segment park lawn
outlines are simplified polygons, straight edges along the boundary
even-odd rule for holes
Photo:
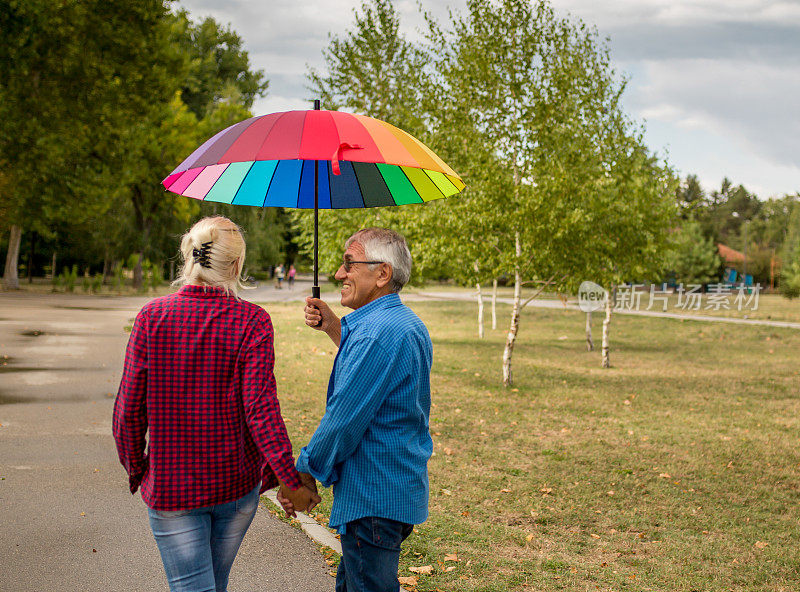
[[[473,591],[536,590],[781,591],[800,590],[800,331],[618,315],[613,318],[611,369],[601,370],[599,352],[585,352],[582,312],[526,308],[514,357],[514,389],[504,389],[500,383],[500,364],[505,330],[488,331],[482,342],[475,337],[474,302],[416,302],[409,304],[428,325],[434,344],[431,426],[436,452],[430,463],[430,518],[405,542],[400,576],[417,578],[416,591]],[[327,337],[304,327],[300,305],[268,304],[276,328],[277,374],[282,408],[297,453],[311,435],[324,409],[325,388],[335,349]],[[330,508],[330,491],[318,510],[321,518]],[[408,568],[431,566],[431,575],[412,573]],[[599,343],[600,319],[595,319],[595,340]],[[499,311],[506,321],[510,308],[503,304]]]

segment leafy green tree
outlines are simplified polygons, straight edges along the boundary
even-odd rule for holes
[[[308,75],[309,88],[315,97],[320,97],[323,109],[335,110],[345,108],[392,123],[425,141],[427,132],[425,103],[427,79],[425,65],[428,58],[423,50],[407,40],[400,32],[400,17],[390,0],[366,0],[354,14],[354,26],[340,35],[332,36],[328,47],[323,52],[327,73],[310,68]],[[426,273],[437,273],[436,264],[427,264],[419,254],[423,236],[428,231],[417,222],[424,205],[399,208],[376,208],[361,210],[321,211],[319,229],[320,270],[331,277],[339,265],[344,241],[357,229],[372,226],[390,226],[405,234],[413,254],[415,263],[412,281]],[[296,242],[304,255],[312,258],[313,240],[313,220],[310,212],[295,211],[291,213]]]
[[[175,14],[172,29],[172,39],[188,63],[188,73],[181,82],[181,99],[199,120],[204,118],[208,110],[221,102],[230,101],[231,96],[237,95],[236,103],[249,110],[256,99],[267,94],[268,86],[263,70],[251,70],[248,53],[243,48],[242,38],[235,32],[209,17],[195,24],[191,21],[186,10],[182,9]]]
[[[311,68],[308,75],[311,90],[321,101],[324,108],[332,110],[347,108],[391,123],[413,134],[422,132],[424,114],[420,108],[425,96],[427,54],[400,34],[400,17],[390,0],[364,0],[359,11],[354,9],[355,26],[343,34],[330,36],[329,45],[323,52],[327,73]]]
[[[676,198],[678,206],[681,219],[688,219],[693,217],[707,205],[706,195],[698,179],[697,175],[691,174],[686,177],[685,181],[679,185],[676,191]]]
[[[174,252],[174,240],[196,215],[215,213],[223,208],[216,204],[209,204],[165,194],[159,182],[203,141],[223,129],[251,116],[249,108],[255,98],[266,92],[267,85],[260,70],[251,70],[247,53],[242,48],[239,36],[208,18],[197,24],[190,22],[184,10],[175,15],[168,15],[165,21],[169,28],[168,44],[182,58],[180,71],[172,73],[174,88],[172,99],[155,104],[146,117],[127,128],[124,154],[126,175],[121,184],[131,204],[134,233],[127,246],[141,254],[139,261],[149,260],[157,262]],[[133,284],[138,288],[143,280],[141,266],[136,266]]]
[[[573,290],[586,277],[640,277],[658,267],[674,210],[672,173],[645,149],[641,131],[626,118],[619,101],[625,85],[619,80],[611,65],[608,47],[581,22],[557,17],[550,3],[506,0],[496,3],[468,0],[466,17],[455,17],[448,32],[431,26],[431,47],[443,48],[433,70],[442,76],[433,87],[442,89],[437,129],[453,130],[456,136],[464,134],[468,142],[463,161],[454,151],[453,166],[464,173],[470,192],[480,190],[483,200],[456,199],[438,207],[439,229],[452,237],[447,224],[465,215],[464,207],[476,208],[472,215],[483,219],[501,249],[500,266],[515,282],[514,308],[504,355],[503,382],[511,384],[511,359],[522,307],[520,287],[524,281],[552,282],[553,288]],[[488,147],[499,166],[488,173],[478,172],[469,152],[475,147]]]
[[[704,284],[712,281],[719,276],[721,265],[716,246],[710,238],[705,236],[699,223],[689,220],[677,229],[673,237],[673,246],[666,265],[669,270],[674,273],[676,282],[686,284]]]
[[[781,281],[780,285],[781,293],[788,298],[792,299],[800,296],[800,242],[794,248],[787,253],[781,273]]]
[[[639,131],[623,114],[619,100],[624,87],[611,68],[607,47],[581,23],[557,18],[550,4],[508,0],[498,3],[468,1],[466,17],[456,17],[446,31],[429,17],[430,31],[427,47],[416,49],[398,35],[398,17],[389,0],[365,3],[353,29],[334,41],[327,56],[330,75],[321,81],[316,72],[316,89],[339,105],[404,124],[462,174],[469,188],[463,195],[423,206],[321,214],[321,252],[324,269],[335,270],[343,239],[358,227],[384,224],[402,230],[410,242],[418,272],[444,272],[471,282],[477,260],[479,273],[492,277],[502,272],[515,279],[516,295],[503,378],[510,385],[510,357],[519,323],[522,282],[550,282],[553,287],[568,289],[603,268],[608,277],[628,277],[656,268],[674,210],[672,173],[646,151]],[[382,101],[393,91],[379,91],[383,82],[400,80],[420,98],[416,117],[408,117],[406,108]],[[429,65],[409,73],[393,59],[404,46],[407,53]],[[310,224],[298,217],[302,242],[310,245]],[[383,47],[396,50],[388,56],[380,52]]]
[[[135,0],[128,2],[106,2],[87,0],[55,4],[41,0],[3,0],[0,4],[0,116],[4,123],[0,130],[0,170],[8,182],[0,200],[8,212],[12,233],[26,227],[44,235],[52,223],[61,220],[84,220],[90,216],[100,216],[107,206],[107,195],[118,171],[110,166],[108,155],[114,152],[123,128],[145,115],[171,83],[168,74],[172,66],[164,22],[166,9],[162,0]],[[5,274],[12,286],[16,277],[17,260],[8,259]]]
[[[800,203],[796,203],[793,208],[788,227],[787,237],[782,252],[782,265],[780,277],[780,289],[782,294],[789,298],[795,298],[800,296]]]

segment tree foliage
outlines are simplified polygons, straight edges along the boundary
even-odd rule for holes
[[[0,115],[5,123],[0,129],[0,208],[4,213],[3,220],[37,232],[49,249],[61,250],[65,259],[82,263],[124,260],[135,251],[159,264],[175,252],[175,239],[198,213],[211,209],[192,200],[165,195],[159,182],[200,143],[221,129],[250,116],[249,106],[268,89],[262,70],[253,70],[239,35],[209,18],[194,24],[184,11],[169,13],[165,0],[132,0],[128,2],[85,0],[56,4],[33,0],[1,0],[0,5],[0,30],[3,36],[0,51]]]
[[[716,246],[710,238],[705,236],[699,223],[689,220],[676,229],[673,239],[673,246],[666,266],[668,270],[674,274],[674,278],[677,283],[688,284],[704,284],[712,282],[720,276],[721,263]]]

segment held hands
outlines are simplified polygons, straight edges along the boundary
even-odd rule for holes
[[[291,490],[285,483],[281,482],[277,497],[288,517],[296,517],[296,511],[309,512],[322,500],[317,493],[316,482],[312,476],[306,473],[300,473],[301,482],[304,484],[296,490]]]

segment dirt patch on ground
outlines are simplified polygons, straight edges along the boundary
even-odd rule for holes
[[[35,402],[35,400],[20,397],[10,396],[5,395],[0,391],[0,405],[4,405],[22,403],[28,403]]]

